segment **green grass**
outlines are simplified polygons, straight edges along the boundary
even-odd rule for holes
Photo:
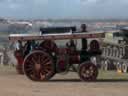
[[[128,73],[119,73],[116,71],[105,71],[99,70],[98,80],[99,79],[127,79],[128,81]]]

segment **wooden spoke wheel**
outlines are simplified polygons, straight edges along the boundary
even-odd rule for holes
[[[81,80],[84,81],[91,81],[96,80],[96,79],[98,75],[98,70],[97,66],[90,62],[84,62],[84,63],[80,65],[78,73]]]
[[[43,81],[48,80],[55,74],[53,61],[50,55],[42,51],[34,51],[28,55],[25,59],[24,61],[24,65],[23,67],[25,75],[30,79],[36,81]]]
[[[42,48],[46,50],[48,52],[56,52],[57,51],[57,47],[56,43],[50,40],[46,40],[44,41],[40,44],[40,48]]]

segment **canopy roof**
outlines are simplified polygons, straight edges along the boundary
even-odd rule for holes
[[[94,31],[96,32],[82,32],[84,33],[80,32],[82,33],[78,32],[72,33],[71,32],[65,33],[61,33],[57,34],[59,33],[53,34],[41,34],[43,35],[39,34],[10,34],[9,36],[9,40],[13,41],[22,40],[20,41],[35,40],[60,40],[69,39],[73,39],[88,38],[104,38],[105,36],[105,32],[98,32]]]

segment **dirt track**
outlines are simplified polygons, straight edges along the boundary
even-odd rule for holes
[[[81,82],[78,77],[77,74],[72,73],[65,75],[56,75],[51,81],[47,82],[34,82],[26,78],[25,76],[16,74],[15,70],[11,68],[0,68],[0,96],[128,96],[128,80],[99,80],[95,82]]]

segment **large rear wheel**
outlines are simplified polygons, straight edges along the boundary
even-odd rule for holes
[[[55,73],[53,61],[51,56],[48,54],[42,51],[34,51],[28,55],[25,59],[24,61],[24,65],[23,67],[25,75],[30,79],[36,81],[42,81],[49,80]]]

